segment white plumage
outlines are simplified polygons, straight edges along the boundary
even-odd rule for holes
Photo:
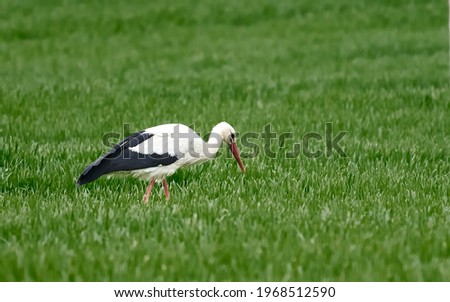
[[[184,124],[166,124],[152,127],[131,135],[117,145],[86,168],[78,180],[78,185],[82,185],[90,182],[105,174],[118,171],[130,171],[133,175],[151,181],[144,196],[144,203],[146,203],[156,180],[162,180],[167,200],[169,196],[167,184],[165,177],[170,176],[182,167],[204,162],[214,158],[222,143],[225,142],[230,148],[242,171],[245,172],[236,143],[236,134],[234,128],[225,122],[221,122],[212,129],[208,142],[204,142],[200,136]]]

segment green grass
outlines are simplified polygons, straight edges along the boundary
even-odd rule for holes
[[[161,1],[38,1],[0,1],[0,96],[2,120],[0,226],[0,281],[313,281],[450,281],[450,122],[447,9],[446,1],[333,1]],[[241,175],[234,160],[223,158],[179,172],[169,179],[172,200],[165,202],[161,188],[155,190],[147,207],[140,202],[147,184],[134,178],[104,178],[78,189],[74,182],[86,165],[108,149],[102,145],[102,134],[122,131],[123,124],[129,123],[131,132],[169,121],[193,125],[203,135],[222,119],[232,124],[240,133],[261,131],[268,122],[277,133],[292,131],[296,140],[286,141],[274,159],[263,156],[243,159],[248,173]],[[326,122],[333,122],[334,131],[349,131],[341,143],[348,157],[286,159],[281,155],[308,132],[324,133]]]

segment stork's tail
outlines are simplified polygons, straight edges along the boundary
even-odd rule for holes
[[[77,185],[80,186],[91,182],[97,179],[101,176],[109,173],[114,171],[111,164],[109,160],[104,160],[104,158],[99,158],[99,159],[90,165],[84,170],[80,176],[77,181]]]

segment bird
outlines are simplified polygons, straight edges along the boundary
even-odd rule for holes
[[[85,168],[77,181],[78,186],[92,182],[104,175],[116,172],[126,172],[150,182],[143,197],[143,203],[146,205],[155,182],[161,182],[164,189],[166,200],[169,200],[170,196],[166,177],[172,175],[180,168],[209,161],[215,157],[222,143],[228,145],[241,171],[245,174],[245,170],[236,141],[236,130],[226,122],[220,122],[212,128],[208,141],[206,142],[192,129],[185,125],[177,123],[158,125],[132,134],[127,137]]]

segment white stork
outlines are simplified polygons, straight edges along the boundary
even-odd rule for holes
[[[169,192],[166,177],[172,175],[178,168],[207,161],[214,158],[223,141],[229,146],[241,170],[245,173],[236,142],[236,133],[233,127],[225,122],[221,122],[212,129],[208,142],[204,142],[200,136],[184,124],[165,124],[149,128],[131,135],[118,144],[87,167],[82,173],[77,182],[78,186],[86,184],[95,180],[101,176],[113,172],[125,171],[150,181],[143,198],[144,204],[147,203],[151,191],[156,181],[162,181],[166,198],[169,199]]]

